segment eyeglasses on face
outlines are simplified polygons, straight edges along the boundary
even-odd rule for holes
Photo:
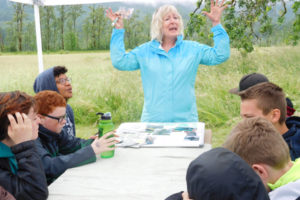
[[[71,82],[71,78],[60,78],[55,82],[62,84],[62,85],[66,84],[67,80],[70,84]]]
[[[66,119],[66,114],[62,116],[58,117],[53,116],[49,115],[43,114],[43,116],[49,117],[49,118],[57,120],[60,124],[61,123],[64,122],[62,121]]]

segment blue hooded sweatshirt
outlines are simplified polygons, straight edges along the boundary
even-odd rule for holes
[[[157,40],[153,40],[138,47],[127,53],[125,52],[124,39],[125,29],[114,29],[111,38],[110,48],[112,64],[116,69],[129,71],[136,70],[140,70],[141,74],[144,93],[144,106],[141,121],[146,122],[197,122],[198,118],[195,91],[195,81],[199,64],[210,65],[216,65],[226,61],[229,57],[230,53],[229,36],[220,24],[211,29],[214,35],[214,48],[197,42],[184,40],[182,35],[178,36],[175,46],[167,52],[161,48],[161,44]]]
[[[294,160],[300,157],[300,117],[294,116],[287,118],[286,123],[286,124],[289,129],[286,133],[283,134],[283,137],[286,142],[287,142],[288,146],[289,146],[291,159]]]
[[[48,90],[55,91],[59,93],[56,83],[53,70],[54,68],[52,67],[39,74],[35,80],[33,88],[34,88],[35,93],[37,93],[44,90]],[[66,119],[66,123],[62,131],[66,132],[67,134],[71,136],[75,136],[76,134],[74,118],[74,114],[72,109],[70,105],[68,104],[67,103],[66,112],[67,116]]]

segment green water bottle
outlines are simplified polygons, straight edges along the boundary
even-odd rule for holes
[[[100,112],[96,114],[99,115],[100,115],[98,126],[99,133],[98,136],[99,138],[103,136],[105,134],[109,132],[114,130],[114,125],[112,121],[111,114],[110,112],[102,113]],[[108,151],[101,153],[101,158],[110,158],[114,156],[114,150],[110,150],[112,151]],[[114,145],[113,145],[109,147],[114,147]],[[113,137],[112,135],[111,137]]]

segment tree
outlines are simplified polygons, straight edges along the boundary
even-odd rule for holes
[[[144,42],[149,41],[150,37],[150,25],[151,19],[150,15],[146,15],[142,20],[139,18],[139,12],[137,11],[132,15],[130,19],[126,20],[124,20],[124,26],[126,27],[125,32],[126,30],[125,38],[125,42],[126,48],[130,48],[131,49],[135,47]]]
[[[96,11],[96,34],[97,48],[100,49],[108,49],[106,48],[109,45],[104,45],[105,47],[102,47],[103,42],[107,44],[108,44],[108,40],[105,39],[105,35],[107,35],[108,29],[112,29],[111,28],[106,26],[111,23],[108,23],[109,20],[105,17],[104,12],[105,14],[105,10],[102,6],[98,6],[97,10]],[[108,28],[105,28],[106,27]]]
[[[68,21],[67,24],[68,29],[71,30],[66,33],[65,40],[65,48],[68,50],[74,50],[78,49],[78,38],[76,33],[72,31],[72,22],[70,21]]]
[[[67,16],[65,12],[65,6],[63,5],[64,6],[59,6],[59,19],[60,35],[60,42],[61,40],[60,47],[63,51],[65,47],[64,46],[64,32],[65,22],[67,18]]]
[[[70,20],[72,21],[73,29],[74,33],[76,30],[76,22],[77,20],[84,12],[82,8],[82,5],[72,5],[74,6],[69,6],[67,15]]]
[[[14,21],[9,21],[5,24],[7,24],[7,27],[5,31],[6,31],[5,44],[6,44],[5,46],[7,50],[8,51],[13,52],[17,51],[17,46],[16,35],[16,31],[14,23]]]
[[[30,22],[25,23],[24,30],[24,35],[23,33],[24,40],[23,51],[35,51],[36,49],[36,44],[35,29],[35,25],[34,21],[30,21]]]
[[[22,47],[23,31],[23,21],[25,16],[24,11],[25,4],[17,3],[18,4],[13,4],[13,7],[15,11],[13,19],[14,22],[16,27],[16,35],[18,43],[18,51],[22,51]]]
[[[4,31],[0,26],[0,51],[4,51]]]
[[[75,5],[73,6],[69,6],[67,11],[67,15],[68,19],[67,24],[68,31],[66,35],[66,49],[70,50],[74,50],[79,48],[78,41],[78,37],[76,28],[76,24],[77,20],[84,12],[81,5]]]
[[[292,31],[290,35],[290,40],[287,42],[294,44],[292,45],[297,45],[298,41],[300,38],[300,11],[299,13],[300,7],[300,2],[298,1],[299,2],[295,2],[292,7],[294,14],[295,12],[296,18],[294,22],[292,27]]]
[[[83,32],[84,32],[85,42],[87,46],[88,49],[108,49],[109,43],[109,39],[108,41],[107,37],[110,33],[111,27],[109,27],[109,21],[104,15],[105,11],[103,7],[102,6],[98,6],[92,5],[94,6],[89,6],[90,11],[88,16],[87,17],[84,21]]]
[[[44,39],[44,43],[45,45],[43,46],[45,50],[51,50],[51,46],[50,45],[53,40],[51,42],[52,36],[53,38],[52,30],[55,26],[54,25],[56,19],[54,13],[54,7],[46,6],[48,7],[44,7],[41,9],[42,33]]]
[[[270,10],[280,7],[282,8],[279,14],[277,14],[277,22],[282,24],[287,11],[287,4],[293,3],[282,0],[232,0],[228,2],[229,6],[223,13],[223,24],[228,33],[231,40],[231,46],[239,49],[240,51],[245,53],[253,51],[254,47],[253,46],[261,37],[266,38],[272,35],[275,23],[276,23],[269,15]],[[206,17],[201,15],[198,11],[210,10],[210,0],[198,0],[196,9],[190,15],[190,19],[186,31],[186,36],[192,37],[196,35],[199,37],[205,37],[211,42],[212,35],[208,31],[207,25],[208,25]],[[294,2],[294,13],[297,15],[292,35],[292,41],[298,41],[300,30],[299,25],[300,21],[298,12],[299,6],[299,2]]]
[[[96,6],[94,5],[90,6],[89,7],[90,11],[89,15],[86,19],[85,21],[85,25],[84,30],[85,28],[85,33],[87,36],[87,44],[88,48],[95,49],[96,49],[96,24],[97,19],[96,12]]]

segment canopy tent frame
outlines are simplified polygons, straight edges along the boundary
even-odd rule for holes
[[[41,35],[40,20],[40,16],[39,7],[42,6],[52,6],[67,5],[71,5],[92,4],[101,3],[116,2],[120,2],[123,0],[9,0],[9,1],[26,4],[33,5],[34,7],[35,26],[36,36],[37,53],[38,57],[38,65],[39,73],[43,72],[44,68],[43,61],[42,44]]]

